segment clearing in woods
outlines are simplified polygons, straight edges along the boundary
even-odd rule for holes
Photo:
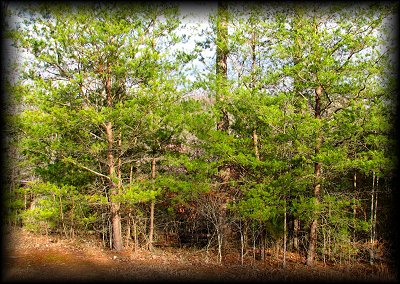
[[[245,259],[245,265],[241,265],[239,254],[233,253],[226,256],[223,264],[217,264],[217,255],[210,251],[184,248],[155,248],[153,252],[140,249],[135,252],[129,249],[119,253],[101,248],[100,242],[77,239],[71,240],[53,236],[37,235],[20,228],[14,228],[5,231],[3,270],[2,280],[6,282],[11,281],[53,281],[57,280],[76,281],[126,280],[143,281],[225,281],[229,282],[236,281],[356,281],[397,281],[395,273],[384,264],[377,264],[373,266],[366,264],[351,267],[344,265],[329,266],[319,262],[312,268],[305,266],[303,258],[288,252],[286,269],[282,268],[281,260],[277,259],[275,255],[267,255],[264,261],[259,260],[254,262],[251,255]]]

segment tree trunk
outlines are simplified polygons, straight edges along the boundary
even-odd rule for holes
[[[251,85],[250,83],[251,91],[251,92],[253,96],[255,91],[256,75],[256,70],[255,70],[257,66],[256,57],[256,34],[254,31],[251,36],[251,42],[252,62],[252,68]],[[258,142],[258,138],[256,128],[254,125],[253,130],[253,134],[252,134],[254,149],[255,155],[258,161],[260,159],[259,155]]]
[[[247,249],[248,238],[247,234],[248,230],[248,227],[246,219],[245,220],[244,218],[243,223],[241,223],[240,231],[241,233],[241,264],[244,265],[244,257],[246,253]]]
[[[263,228],[263,224],[261,220],[259,222],[261,232],[260,230],[260,260],[265,260],[265,232]]]
[[[355,244],[356,240],[356,199],[357,198],[353,197],[353,241]],[[357,189],[357,178],[356,169],[354,172],[353,179],[354,194],[356,197]]]
[[[226,193],[221,196],[222,200],[220,204],[218,209],[219,211],[218,217],[217,215],[218,220],[216,220],[216,226],[218,241],[218,247],[219,263],[222,263],[223,259],[224,246],[225,248],[226,246],[226,241],[228,233],[228,228],[226,220],[227,205],[226,196],[225,198]]]
[[[294,222],[293,225],[293,244],[295,251],[299,251],[299,238],[298,238],[300,227],[300,220],[296,217],[293,222]]]
[[[136,254],[138,247],[138,240],[137,229],[136,220],[133,219],[133,226],[134,242],[134,251]]]
[[[131,162],[130,167],[130,169],[129,182],[131,186],[133,179],[133,162]]]
[[[240,231],[241,247],[241,264],[243,267],[244,263],[244,233],[242,229],[242,227]]]
[[[307,259],[306,263],[309,267],[314,265],[317,237],[318,212],[313,212],[313,219],[311,223],[309,235],[309,245],[307,253]],[[321,186],[320,184],[321,168],[321,164],[317,160],[314,164],[314,174],[315,180],[314,189],[315,205],[318,206],[320,202],[320,190]],[[318,86],[315,91],[315,118],[319,120],[321,119],[321,106],[320,97],[322,94],[322,86]],[[315,151],[316,156],[318,154],[321,146],[321,134],[318,128],[317,133]]]
[[[224,106],[227,83],[227,67],[228,45],[228,6],[226,2],[218,1],[216,31],[217,36],[216,39],[216,103],[221,114],[216,126],[217,130],[227,132],[229,128],[229,118],[228,113]],[[219,210],[220,212],[216,226],[218,241],[218,246],[219,262],[222,262],[223,246],[225,243],[225,238],[227,234],[226,213],[227,208],[226,205],[226,194],[220,185],[221,201]],[[218,170],[220,175],[222,176],[221,166]],[[223,179],[229,180],[229,174]],[[228,168],[227,172],[229,173],[230,169]]]
[[[287,267],[286,266],[286,261],[287,239],[287,218],[286,205],[286,201],[285,199],[284,208],[284,216],[283,233],[283,268]]]
[[[153,244],[154,226],[154,212],[155,202],[156,201],[152,200],[150,206],[150,220],[149,237],[149,242],[148,249],[151,250],[153,249]]]
[[[375,172],[373,172],[372,186],[371,201],[371,206],[370,221],[371,225],[370,234],[370,246],[371,244],[370,251],[370,264],[372,265],[374,261],[374,252],[373,254],[374,247],[373,228],[374,221],[373,223],[374,217],[374,207],[375,201],[374,203],[375,189]]]
[[[252,231],[253,243],[253,264],[255,264],[256,256],[256,234],[254,230],[255,230],[253,227]]]
[[[154,226],[154,214],[155,200],[152,200],[150,206],[150,221],[149,236],[149,240],[148,249],[151,250],[153,249],[153,244]],[[151,176],[153,180],[155,179],[156,175],[156,160],[154,157],[152,160],[152,172]]]
[[[117,166],[117,171],[118,183],[117,188],[118,186],[118,191],[120,191],[122,186],[121,164],[122,148],[122,144],[121,131],[119,131],[117,145],[118,149]]]
[[[218,262],[221,263],[222,263],[222,255],[223,235],[220,229],[217,228],[217,233],[218,249]]]
[[[131,238],[131,215],[129,212],[127,222],[126,240],[126,247],[129,247]]]
[[[330,226],[328,226],[327,235],[328,243],[328,247],[327,252],[328,258],[330,261],[331,257],[331,230]],[[328,205],[328,219],[330,219],[331,215],[331,207],[329,203]]]
[[[112,223],[109,218],[108,221],[108,226],[110,234],[110,249],[113,249],[113,236],[112,232],[113,232]]]
[[[371,246],[370,251],[370,262],[371,266],[374,263],[375,259],[375,250],[376,230],[377,201],[378,195],[378,187],[379,177],[376,176],[374,171],[373,173],[373,181],[372,185],[371,202],[371,220],[370,241]],[[375,188],[376,185],[376,190]]]
[[[373,225],[374,230],[373,232],[374,240],[377,240],[377,234],[376,230],[377,222],[377,208],[378,202],[379,184],[379,176],[377,176],[376,179],[376,184],[375,199],[374,216],[374,227]]]
[[[325,229],[322,230],[323,236],[323,251],[322,249],[323,261],[325,267],[326,265],[326,234]]]
[[[216,44],[217,48],[216,55],[216,99],[217,103],[223,102],[225,98],[225,92],[227,77],[227,66],[228,44],[228,8],[226,2],[220,2],[219,0],[218,4],[217,27],[217,40]],[[220,110],[222,114],[217,124],[217,129],[227,131],[229,126],[229,118],[227,112],[223,106]]]
[[[108,144],[108,163],[110,182],[110,199],[111,215],[113,242],[113,248],[117,251],[121,251],[122,249],[121,219],[119,212],[120,207],[119,203],[114,201],[114,197],[118,194],[118,185],[116,185],[114,181],[116,177],[115,172],[114,158],[113,151],[113,142],[114,144],[112,125],[110,121],[106,125],[106,132]]]
[[[122,240],[121,223],[121,219],[119,211],[120,207],[120,203],[113,201],[114,197],[118,194],[118,185],[121,183],[118,180],[118,184],[115,184],[115,177],[116,179],[115,171],[114,152],[113,148],[114,144],[113,129],[112,122],[108,121],[105,125],[106,136],[108,144],[107,156],[108,168],[110,192],[110,203],[112,223],[113,247],[116,251],[121,251],[123,246]],[[105,84],[106,86],[107,101],[108,107],[112,108],[111,79],[108,73]],[[110,71],[110,63],[108,63],[107,73],[111,72]]]

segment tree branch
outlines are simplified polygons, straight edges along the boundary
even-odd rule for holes
[[[91,169],[81,164],[76,161],[75,161],[70,157],[62,159],[66,162],[69,162],[73,164],[90,172],[98,176],[106,178],[109,180],[111,180],[111,178],[110,177],[98,172]]]

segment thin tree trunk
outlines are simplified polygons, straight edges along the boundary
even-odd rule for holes
[[[120,191],[122,186],[121,169],[121,164],[122,148],[122,144],[121,131],[119,131],[117,144],[118,150],[117,164],[117,168],[118,186],[118,191]]]
[[[260,260],[265,260],[265,238],[264,231],[265,230],[261,229],[260,238]],[[262,228],[262,224],[260,220],[260,228]]]
[[[325,229],[322,230],[323,236],[323,252],[322,250],[323,257],[323,262],[325,267],[326,265],[326,234]]]
[[[266,262],[267,246],[266,231],[265,231],[263,235],[263,257],[264,263]]]
[[[379,184],[379,176],[377,176],[376,179],[376,184],[375,199],[374,216],[374,240],[377,240],[377,234],[376,230],[377,226],[377,210],[378,202]]]
[[[117,187],[117,194],[121,192],[122,184],[121,162],[122,150],[122,144],[121,131],[119,131],[117,145],[118,149],[117,166],[117,176],[118,180]],[[119,210],[120,206],[118,202],[118,209],[119,223],[118,221],[119,230],[118,234],[120,239],[121,249],[123,248],[123,244],[122,227],[121,219]]]
[[[133,162],[131,162],[130,167],[130,168],[129,183],[132,184],[133,178]]]
[[[217,233],[218,247],[218,262],[221,263],[222,263],[222,240],[223,242],[222,237],[222,233],[220,229],[217,229]]]
[[[129,212],[127,222],[126,241],[126,247],[129,247],[131,238],[131,222],[130,215],[131,215]]]
[[[256,241],[254,229],[253,230],[253,235],[252,233],[253,237],[253,264],[255,264],[256,256]]]
[[[244,257],[247,253],[248,243],[248,223],[246,219],[244,221],[244,232],[243,236],[244,248]]]
[[[155,204],[154,200],[152,200],[150,206],[150,219],[149,238],[149,242],[148,249],[151,250],[153,249],[153,243],[154,225],[154,210]]]
[[[133,219],[133,225],[134,241],[134,251],[136,254],[138,247],[138,240],[137,229],[136,220]]]
[[[374,262],[374,210],[375,200],[374,202],[375,194],[375,172],[373,172],[372,188],[371,199],[371,213],[370,220],[371,224],[370,235],[370,246],[371,244],[370,253],[370,264],[372,265]]]
[[[223,259],[223,255],[225,243],[226,243],[225,239],[228,233],[228,231],[226,219],[227,205],[226,207],[227,202],[226,200],[225,193],[220,197],[223,198],[221,202],[218,206],[219,206],[219,211],[216,222],[216,226],[218,241],[218,247],[219,263],[222,263]]]
[[[112,235],[113,230],[112,226],[112,222],[110,222],[109,218],[108,220],[108,224],[110,235],[110,242],[109,246],[110,244],[110,249],[114,248],[113,247],[113,233]]]
[[[328,237],[327,235],[328,241],[328,258],[330,261],[331,257],[331,229],[329,225],[328,227],[327,233]],[[331,208],[329,202],[328,204],[328,219],[330,219],[331,215]]]
[[[286,203],[286,199],[284,202],[284,216],[283,233],[284,231],[283,238],[283,268],[286,268],[286,261],[287,239],[287,220]]]
[[[148,249],[151,250],[153,249],[153,243],[154,225],[154,214],[155,200],[152,200],[150,206],[150,221],[149,236],[149,240]],[[156,160],[154,157],[152,160],[152,172],[151,176],[153,180],[155,179],[156,175]]]
[[[296,217],[293,222],[294,222],[293,233],[294,235],[293,240],[293,244],[295,251],[299,251],[299,238],[298,238],[300,227],[300,220]]]
[[[241,264],[243,267],[244,263],[244,234],[242,226],[240,229],[241,248]]]
[[[313,212],[313,219],[311,223],[309,237],[309,245],[307,253],[307,259],[306,264],[313,267],[316,253],[317,236],[318,214],[317,212]],[[315,205],[318,206],[320,202],[320,191],[321,187],[320,183],[321,169],[321,164],[317,160],[314,164],[314,172],[315,180],[314,189]],[[315,118],[319,120],[321,119],[321,105],[320,98],[322,94],[322,86],[318,86],[315,91]],[[315,151],[316,156],[318,154],[321,146],[321,134],[318,128],[317,133]]]
[[[377,217],[377,213],[378,197],[379,177],[377,176],[375,176],[375,193],[373,211],[372,228],[372,235],[371,239],[372,239],[371,245],[372,257],[372,264],[375,260],[375,243],[377,239],[376,231]]]
[[[356,242],[356,211],[355,196],[353,199],[353,242]],[[353,179],[354,194],[356,195],[357,191],[357,174],[355,169]]]
[[[102,213],[102,241],[103,247],[106,247],[105,234],[107,230],[106,231],[105,226],[104,213]]]

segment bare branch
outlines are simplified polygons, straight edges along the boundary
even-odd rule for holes
[[[81,164],[76,161],[72,160],[72,158],[65,158],[64,160],[73,164],[90,172],[98,176],[106,178],[109,180],[111,180],[111,178],[110,177],[98,172],[91,169]]]

